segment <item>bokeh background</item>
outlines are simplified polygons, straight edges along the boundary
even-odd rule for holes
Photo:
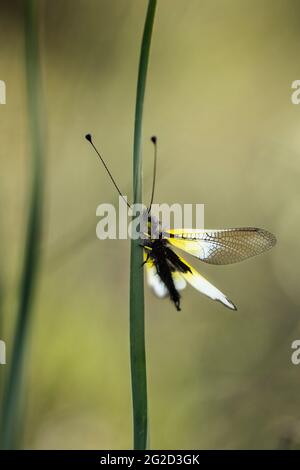
[[[231,312],[188,288],[183,294],[183,310],[179,314],[168,300],[158,300],[146,289],[146,326],[151,447],[161,449],[205,448],[210,449],[297,448],[300,444],[300,368],[291,363],[291,341],[300,338],[299,240],[300,224],[300,107],[291,103],[291,82],[300,78],[300,3],[296,0],[159,0],[155,19],[144,116],[144,187],[146,200],[151,192],[152,150],[148,136],[157,134],[160,142],[156,202],[205,203],[205,227],[259,226],[274,232],[279,240],[276,248],[264,255],[233,266],[210,266],[194,261],[194,265],[238,305],[238,313]],[[117,194],[83,137],[86,132],[92,132],[122,190],[131,197],[131,181],[134,107],[139,51],[147,3],[143,0],[40,0],[40,41],[47,128],[46,176],[42,263],[38,280],[29,346],[26,356],[26,381],[23,396],[25,406],[22,447],[38,449],[69,448],[130,448],[132,440],[128,321],[129,241],[98,241],[95,235],[97,205],[102,202],[117,202]],[[26,106],[22,1],[2,1],[0,8],[0,78],[7,84],[7,104],[0,106],[1,163],[0,184],[0,278],[1,282],[0,337],[6,341],[9,363],[28,205],[30,147]],[[2,385],[8,368],[0,366],[0,377]]]

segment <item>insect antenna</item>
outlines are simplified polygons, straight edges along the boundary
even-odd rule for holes
[[[107,166],[100,153],[96,147],[93,142],[92,135],[90,134],[86,134],[85,137],[86,139],[91,145],[95,151],[103,165],[107,172],[111,180],[118,192],[121,197],[128,207],[129,208],[131,207],[121,192],[116,182]]]
[[[152,136],[151,139],[152,144],[153,142],[154,148],[154,157],[153,176],[152,190],[150,202],[148,210],[148,215],[151,211],[151,207],[153,202],[155,189],[156,177],[157,159],[157,138],[156,136]]]

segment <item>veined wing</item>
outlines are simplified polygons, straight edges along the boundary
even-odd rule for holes
[[[168,230],[163,233],[170,244],[190,254],[207,263],[219,265],[230,264],[235,263],[256,255],[260,254],[274,246],[276,243],[276,239],[274,235],[263,229],[251,227],[245,228],[235,228],[211,230],[178,229]]]
[[[180,275],[193,287],[200,292],[212,299],[220,302],[228,308],[233,310],[237,310],[237,308],[231,300],[226,297],[223,293],[208,281],[197,271],[183,259],[181,258],[179,259],[188,266],[190,270],[184,273],[181,272]]]

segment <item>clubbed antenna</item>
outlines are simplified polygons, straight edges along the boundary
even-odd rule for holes
[[[155,189],[156,176],[157,160],[157,138],[156,136],[152,136],[151,139],[152,144],[153,142],[154,148],[154,157],[153,176],[152,191],[151,196],[148,212],[149,214],[151,211],[151,207],[153,202]]]
[[[91,145],[95,151],[103,165],[107,172],[112,182],[117,190],[119,194],[122,198],[128,207],[129,208],[131,207],[121,192],[105,162],[102,157],[100,153],[96,147],[93,142],[92,135],[90,134],[86,134],[85,137],[86,139]]]

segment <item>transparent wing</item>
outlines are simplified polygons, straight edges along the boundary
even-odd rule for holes
[[[237,309],[233,302],[229,299],[218,289],[208,281],[197,271],[190,265],[184,259],[180,258],[183,263],[185,263],[189,268],[191,270],[185,273],[180,273],[181,276],[192,286],[197,290],[212,299],[220,302],[228,308],[233,310],[237,310]]]
[[[248,227],[246,228],[237,228],[214,230],[177,229],[165,231],[164,234],[170,244],[190,254],[207,263],[218,265],[232,264],[262,253],[272,247],[276,244],[276,239],[274,235],[263,229]]]

